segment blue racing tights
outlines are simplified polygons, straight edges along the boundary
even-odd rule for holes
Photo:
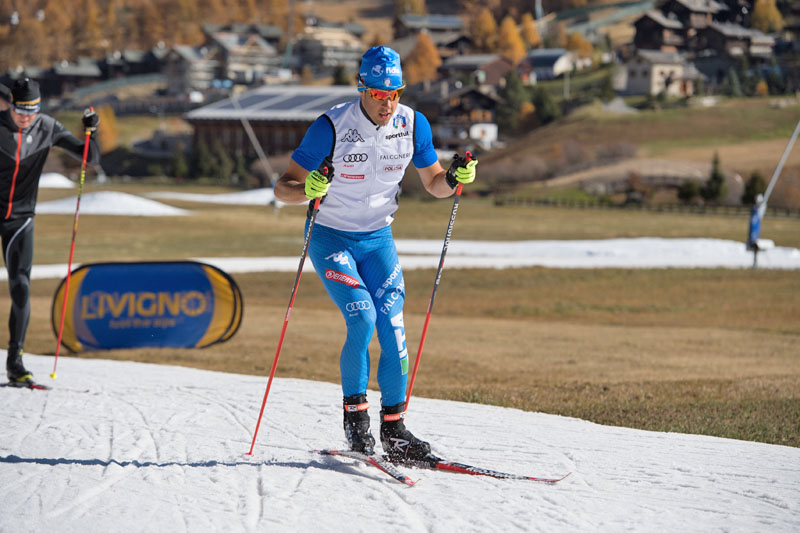
[[[381,350],[378,368],[377,379],[381,392],[381,405],[390,406],[404,402],[408,369],[408,357],[403,320],[404,280],[390,226],[372,232],[347,232],[316,224],[313,229],[308,251],[309,256],[329,296],[340,309],[347,327],[346,340],[340,356],[340,366],[343,396],[366,393],[370,372],[370,361],[368,347],[376,327]]]

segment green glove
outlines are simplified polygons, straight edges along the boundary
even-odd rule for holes
[[[475,179],[476,173],[475,167],[479,164],[477,159],[473,159],[467,160],[466,158],[456,155],[450,167],[446,173],[445,177],[448,184],[451,188],[455,188],[459,183],[464,184],[472,183]]]
[[[305,185],[305,196],[311,200],[324,197],[327,193],[330,186],[330,181],[325,175],[318,170],[311,171],[306,178]]]

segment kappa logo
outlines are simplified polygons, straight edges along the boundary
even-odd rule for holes
[[[360,134],[357,129],[348,129],[344,136],[340,140],[340,142],[347,142],[352,143],[361,142],[365,142],[363,138]]]
[[[347,163],[364,162],[368,160],[368,154],[364,153],[357,153],[355,154],[345,154],[343,157],[343,161]]]
[[[371,70],[373,76],[381,76],[383,73],[383,67],[380,65],[374,65]]]
[[[334,262],[343,266],[347,266],[348,268],[352,268],[349,261],[349,257],[342,251],[333,253],[325,258],[327,260],[331,260]]]

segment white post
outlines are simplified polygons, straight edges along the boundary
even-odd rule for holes
[[[800,132],[800,120],[798,123],[788,144],[776,168],[765,193],[762,203],[760,207],[759,214],[762,220],[767,208],[767,203],[776,182],[792,148]]]

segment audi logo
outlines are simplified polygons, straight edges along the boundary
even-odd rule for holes
[[[351,312],[361,310],[366,310],[371,308],[370,302],[366,300],[362,301],[351,302],[346,304],[346,311]]]
[[[368,160],[368,155],[364,153],[357,153],[355,154],[345,154],[343,157],[343,161],[347,163],[364,162]]]

